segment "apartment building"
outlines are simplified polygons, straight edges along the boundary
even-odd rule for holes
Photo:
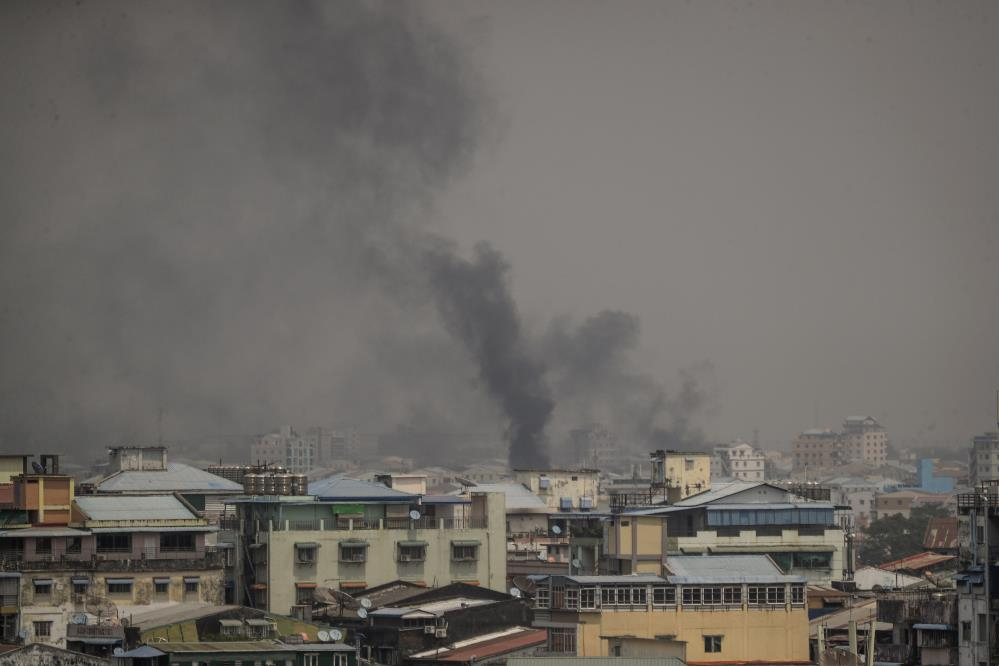
[[[545,502],[548,507],[561,511],[585,511],[594,509],[597,505],[599,490],[599,469],[522,469],[513,471],[514,481],[521,484]]]
[[[659,575],[671,555],[707,555],[752,554],[769,555],[786,573],[804,577],[810,584],[827,585],[843,576],[845,564],[844,552],[845,548],[844,533],[835,516],[835,507],[831,502],[806,499],[777,486],[764,483],[732,482],[670,505],[625,511],[615,515],[605,523],[602,570],[612,574],[646,573]]]
[[[875,502],[876,495],[881,491],[884,484],[858,477],[836,477],[823,481],[823,485],[831,489],[833,502],[842,506],[849,506],[854,525],[867,526],[876,513]]]
[[[256,497],[233,500],[234,518],[223,522],[239,551],[235,580],[241,581],[238,598],[242,604],[290,615],[297,606],[310,606],[316,588],[338,589],[353,593],[396,580],[427,586],[464,582],[499,590],[506,590],[506,520],[503,494],[469,492],[467,496],[435,497],[404,492],[381,485],[339,477],[311,483],[309,497]]]
[[[731,443],[714,447],[714,457],[717,461],[718,476],[725,477],[740,481],[761,482],[765,480],[766,458],[762,451],[756,450],[749,444],[739,439]]]
[[[812,429],[801,432],[793,443],[794,467],[795,471],[827,470],[835,467],[852,463],[861,463],[878,468],[887,462],[887,431],[875,418],[868,416],[849,416],[844,420],[841,432],[837,432],[827,429]]]
[[[999,481],[984,481],[971,492],[957,495],[959,547],[962,570],[955,578],[958,599],[958,625],[959,631],[958,666],[993,666],[999,663],[999,564]]]
[[[875,503],[871,518],[875,520],[895,515],[905,518],[910,517],[913,509],[925,506],[945,506],[951,499],[951,495],[925,492],[915,489],[902,489],[886,493],[876,493],[875,498]]]
[[[989,432],[973,437],[969,456],[969,480],[973,488],[977,487],[984,481],[999,480],[999,432]]]
[[[709,557],[681,556],[668,558],[663,575],[593,576],[550,575],[537,583],[534,626],[549,629],[549,653],[582,657],[672,657],[696,664],[781,663],[809,663],[808,626],[805,583],[802,577],[784,575],[767,557],[755,555]]]
[[[838,433],[828,429],[809,429],[800,433],[793,443],[793,470],[817,470],[830,469],[845,462],[840,449],[840,438]]]
[[[850,462],[861,462],[876,466],[884,464],[887,460],[887,431],[877,420],[870,416],[848,416],[844,421],[842,428],[841,441]]]
[[[223,556],[205,545],[205,534],[215,530],[188,505],[173,495],[150,495],[141,497],[81,496],[72,500],[70,516],[61,524],[22,524],[0,531],[0,552],[4,571],[20,573],[19,610],[20,624],[28,640],[65,647],[71,624],[94,623],[98,617],[121,616],[131,607],[163,603],[222,603],[224,598],[223,581]],[[15,484],[27,485],[32,479],[15,478]]]
[[[305,474],[315,469],[343,466],[346,462],[355,460],[360,446],[360,434],[353,430],[343,430],[319,427],[312,427],[302,433],[297,432],[291,425],[284,425],[276,432],[258,436],[251,446],[250,461],[254,464],[268,464],[282,467],[294,474]]]

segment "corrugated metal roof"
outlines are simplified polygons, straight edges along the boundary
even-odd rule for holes
[[[107,495],[89,495],[76,497],[75,502],[78,508],[82,510],[90,520],[99,521],[142,520],[186,520],[199,519],[178,499],[172,495],[151,495],[129,496]]]
[[[99,492],[145,492],[168,491],[195,491],[243,493],[243,487],[237,483],[182,463],[169,462],[166,470],[148,471],[131,470],[118,472],[102,480],[97,487]]]
[[[506,509],[507,513],[522,511],[549,512],[553,510],[539,497],[534,494],[522,484],[516,483],[483,483],[474,485],[471,490],[477,492],[500,492],[504,494],[506,499]]]
[[[418,499],[419,495],[403,492],[380,484],[368,482],[337,475],[329,478],[309,483],[309,494],[317,496],[324,500],[358,500],[395,502],[402,501],[412,501]]]
[[[923,552],[903,558],[879,565],[879,568],[888,571],[910,570],[915,571],[931,567],[957,559],[952,555],[943,555],[932,552]]]
[[[61,537],[84,536],[90,532],[67,527],[35,527],[33,528],[13,529],[0,531],[0,536],[11,538],[38,537]]]
[[[575,666],[685,666],[685,662],[680,658],[672,657],[589,657],[547,655],[543,656],[511,656],[506,659],[507,666],[557,666],[564,664]]]
[[[831,502],[815,501],[808,501],[801,499],[800,501],[788,502],[733,503],[727,503],[705,507],[709,511],[734,510],[750,510],[771,509],[775,510],[784,509],[834,509],[835,505]]]
[[[645,583],[664,583],[667,581],[662,577],[650,574],[641,574],[637,575],[604,575],[582,576],[563,576],[567,579],[582,585],[640,584]]]
[[[712,555],[710,556],[666,556],[666,567],[671,573],[669,580],[675,583],[721,581],[762,582],[778,581],[787,582],[804,582],[800,577],[785,576],[769,557],[762,555]]]
[[[958,521],[957,517],[936,517],[929,520],[924,536],[923,547],[930,550],[956,550],[958,547]]]
[[[412,655],[407,659],[464,663],[497,657],[510,652],[518,651],[543,644],[547,641],[547,631],[542,629],[534,629],[523,627],[516,627],[502,631],[478,636],[455,643],[448,647],[434,649]]]

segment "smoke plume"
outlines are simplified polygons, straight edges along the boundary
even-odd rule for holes
[[[449,332],[461,342],[474,358],[484,387],[501,407],[508,422],[509,458],[512,467],[544,467],[549,465],[543,436],[554,406],[550,390],[546,382],[544,365],[530,355],[518,314],[507,283],[508,263],[487,243],[476,245],[474,261],[465,260],[444,249],[431,251],[428,255],[432,286],[440,313]]]

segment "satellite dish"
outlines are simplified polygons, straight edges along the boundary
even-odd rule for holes
[[[22,640],[26,640],[28,637],[28,633],[27,629],[22,628],[18,633],[18,637]]]
[[[75,613],[71,619],[71,623],[77,625],[86,625],[88,621],[88,617],[86,613]]]
[[[520,598],[522,593],[521,592],[519,588],[515,587],[511,587],[509,590],[509,594],[514,597],[519,598]]]
[[[113,655],[119,657],[125,654],[125,650],[124,649],[120,647],[116,647],[113,651]]]
[[[368,613],[366,609],[362,607],[362,608],[358,609],[357,612],[358,617],[362,619],[366,619],[368,615]]]
[[[359,602],[364,609],[371,609],[372,603],[370,599],[366,597],[359,598]]]
[[[581,563],[579,559],[578,558],[574,558],[571,563],[573,567],[577,569],[581,568]]]
[[[330,642],[331,636],[329,632],[325,630],[320,630],[317,635],[320,642]]]
[[[562,530],[558,525],[554,525],[551,529],[551,530],[553,534],[557,535],[561,534]]]
[[[546,557],[544,554],[539,552],[537,555],[537,559],[540,561],[546,561],[547,558]]]
[[[329,636],[331,640],[335,642],[340,641],[343,637],[342,632],[338,629],[331,629],[329,632]]]
[[[412,520],[416,520],[420,519],[421,515],[420,512],[414,509],[409,512],[409,515]]]

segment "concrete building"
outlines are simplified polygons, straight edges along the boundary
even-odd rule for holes
[[[276,432],[258,436],[251,446],[250,459],[252,464],[268,464],[282,467],[294,474],[306,474],[315,469],[344,467],[356,460],[360,447],[360,434],[354,430],[344,430],[320,427],[312,427],[300,434],[291,425],[284,425]]]
[[[883,466],[887,461],[887,430],[871,416],[849,416],[844,421],[841,433],[826,429],[812,429],[801,432],[793,444],[794,470],[806,472],[826,470],[852,463],[860,463],[875,467]]]
[[[875,520],[895,515],[907,518],[911,516],[912,509],[924,506],[943,506],[951,499],[951,495],[925,492],[915,489],[902,489],[891,492],[879,493],[875,496],[875,504],[871,519]]]
[[[63,526],[28,526],[0,531],[4,569],[20,573],[20,623],[30,640],[65,647],[71,619],[83,617],[91,625],[100,617],[121,617],[131,607],[155,604],[204,603],[216,604],[223,602],[223,556],[205,546],[205,535],[215,529],[174,495],[123,498],[111,496],[83,496],[73,499],[71,516]]]
[[[599,493],[599,471],[595,469],[522,469],[513,471],[515,482],[521,484],[545,502],[549,508],[561,511],[585,511],[594,509],[597,505]]]
[[[877,495],[883,488],[883,484],[859,477],[835,477],[824,481],[822,485],[830,488],[832,492],[832,501],[836,504],[842,506],[849,506],[854,524],[863,527],[868,525],[875,512],[875,499]]]
[[[377,484],[337,477],[310,484],[310,496],[257,497],[234,500],[235,520],[223,521],[227,531],[226,538],[234,541],[240,554],[235,578],[241,582],[238,599],[246,605],[292,615],[296,606],[309,605],[317,587],[354,592],[396,580],[431,586],[463,581],[497,590],[506,590],[506,519],[503,493],[471,493],[466,497],[437,497],[407,493]]]
[[[958,615],[959,629],[958,662],[959,666],[992,666],[999,663],[999,482],[987,481],[977,486],[973,492],[959,494],[957,498],[959,528],[960,556],[963,569],[955,578],[958,597]]]
[[[846,567],[844,533],[835,516],[835,507],[831,502],[807,500],[782,488],[764,483],[733,482],[670,505],[625,511],[614,516],[605,523],[603,571],[614,574],[647,573],[659,575],[671,555],[688,555],[756,554],[769,555],[786,573],[801,576],[811,584],[827,585],[842,578]]]
[[[972,446],[969,453],[969,480],[972,487],[977,487],[984,481],[999,480],[999,432],[990,432],[973,437]]]
[[[804,578],[784,575],[767,557],[744,555],[716,557],[669,557],[663,576],[648,574],[621,576],[579,576],[553,575],[539,581],[535,597],[535,626],[548,629],[550,653],[588,657],[671,657],[698,664],[781,663],[809,663],[808,624]]]
[[[717,460],[719,476],[726,477],[738,481],[761,482],[765,480],[766,458],[762,451],[756,450],[748,443],[741,440],[736,440],[731,443],[714,447],[714,456]]]

